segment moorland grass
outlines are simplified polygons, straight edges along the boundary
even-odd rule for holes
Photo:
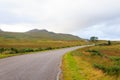
[[[33,52],[42,51],[56,49],[70,47],[75,46],[79,46],[85,44],[84,42],[78,41],[38,41],[40,40],[34,41],[25,41],[21,40],[23,41],[18,41],[18,43],[15,39],[14,41],[8,41],[4,42],[4,40],[1,44],[0,42],[0,58],[4,58],[12,56],[24,54],[28,54],[29,52]]]
[[[72,51],[71,53],[65,54],[65,56],[63,58],[63,63],[62,67],[63,73],[63,80],[81,80],[83,79],[79,78],[79,77],[84,77],[83,80],[118,80],[120,79],[120,53],[119,55],[120,51],[120,45],[114,44],[116,45],[105,46],[101,45],[103,46],[98,46],[88,47],[76,50],[77,51]],[[68,56],[71,56],[72,61],[74,59],[74,65],[67,67],[67,65],[73,64],[73,62],[70,61]],[[72,67],[77,69],[76,71],[75,69],[73,73],[72,70],[69,68],[72,68]],[[73,75],[77,76],[78,78],[74,79],[72,77]],[[77,68],[75,67],[76,65],[77,67]],[[69,79],[66,78],[70,77],[69,78]],[[77,73],[79,74],[76,74]],[[66,76],[67,75],[69,76]]]

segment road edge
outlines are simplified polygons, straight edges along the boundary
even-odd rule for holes
[[[60,80],[60,76],[62,72],[61,65],[62,67],[62,57],[61,60],[59,64],[59,69],[57,75],[56,80]]]
[[[61,58],[59,65],[59,70],[57,74],[56,80],[60,80],[60,76],[62,72],[61,65],[62,67],[62,61],[64,54]],[[80,47],[82,48],[92,46],[94,46],[94,44],[92,45],[86,45]],[[76,48],[75,50],[77,50]],[[74,51],[73,49],[72,51]],[[69,52],[71,52],[70,50]],[[78,47],[78,49],[79,49],[79,48]],[[68,52],[67,51],[67,53],[68,53]],[[65,54],[66,54],[66,53],[65,52]]]

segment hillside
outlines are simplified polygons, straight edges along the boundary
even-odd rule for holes
[[[80,40],[82,39],[78,37],[70,34],[66,34],[58,33],[50,32],[46,30],[42,30],[34,29],[23,33],[21,32],[22,33],[14,32],[5,32],[1,30],[0,31],[0,38],[5,39],[23,39],[28,40],[32,39],[47,40]]]
[[[115,42],[113,41],[111,45],[104,45],[104,42],[103,45],[91,46],[75,50],[76,51],[69,52],[69,53],[64,55],[62,64],[62,71],[63,71],[62,75],[62,79],[59,80],[120,80],[120,44],[119,42]]]
[[[25,54],[29,52],[43,51],[46,50],[56,49],[68,47],[77,46],[81,45],[86,44],[85,40],[82,39],[76,36],[75,36],[68,34],[60,34],[52,32],[46,31],[48,30],[42,30],[35,29],[25,32],[21,33],[15,32],[7,32],[0,30],[0,55],[1,53],[0,58],[10,57],[11,56]]]

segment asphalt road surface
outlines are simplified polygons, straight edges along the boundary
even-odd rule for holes
[[[3,59],[0,59],[0,80],[57,80],[57,76],[59,72],[60,64],[62,57],[65,53],[85,46],[80,46],[78,47],[66,48],[62,49],[47,51],[43,52],[39,52],[36,54],[30,54],[18,56],[11,57]]]

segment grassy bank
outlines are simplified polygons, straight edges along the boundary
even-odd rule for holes
[[[53,48],[49,47],[47,48],[19,48],[21,49],[17,48],[0,48],[0,54],[1,52],[0,57],[0,59],[9,57],[14,56],[26,54],[30,54],[34,52],[44,51],[48,50],[59,49],[57,48]]]
[[[120,45],[112,45],[108,46],[98,46],[90,47],[79,49],[75,51],[73,51],[65,55],[64,54],[62,67],[63,73],[62,73],[63,75],[63,80],[120,80]]]
[[[20,42],[14,41],[5,41],[7,42],[0,43],[0,58],[4,58],[17,55],[26,54],[31,53],[29,52],[34,52],[41,51],[50,50],[62,48],[70,47],[75,46],[79,46],[85,44],[85,42],[79,41],[18,41]]]

